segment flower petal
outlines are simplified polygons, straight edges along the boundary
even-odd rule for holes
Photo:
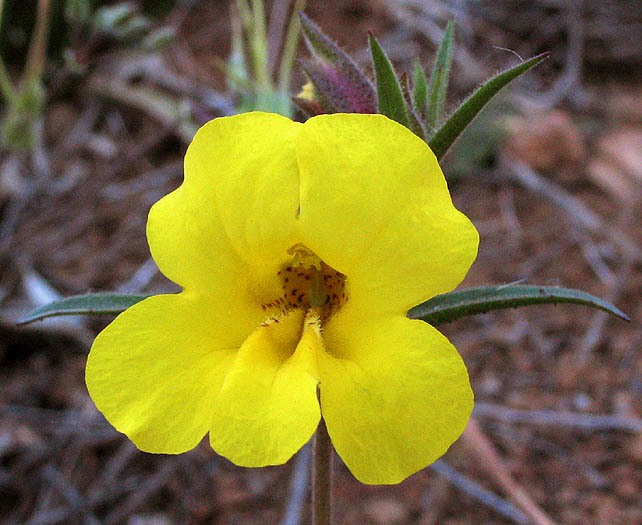
[[[155,204],[150,211],[147,234],[153,257],[165,275],[185,288],[206,286],[213,293],[228,293],[243,290],[251,295],[258,293],[247,280],[250,276],[255,283],[275,278],[279,254],[286,260],[288,248],[297,242],[295,236],[299,178],[295,152],[295,138],[302,125],[279,115],[256,112],[214,119],[200,128],[189,147],[185,159],[185,181],[178,189]]]
[[[86,380],[89,392],[97,407],[117,430],[126,434],[140,450],[156,453],[182,453],[196,446],[208,431],[214,401],[236,349],[226,349],[224,335],[214,330],[208,314],[211,304],[184,292],[177,295],[160,295],[151,297],[133,306],[118,316],[96,339],[89,354],[86,371]]]
[[[320,389],[322,412],[335,449],[357,479],[367,484],[390,484],[397,483],[433,462],[445,452],[464,430],[473,407],[473,397],[464,363],[457,352],[443,335],[429,324],[399,316],[377,323],[358,324],[339,313],[335,322],[325,330],[324,339],[328,353],[319,353]]]
[[[335,114],[318,116],[308,120],[298,138],[297,152],[301,183],[301,203],[300,220],[305,244],[331,266],[348,276],[351,302],[371,312],[401,313],[420,302],[457,286],[476,257],[478,234],[471,222],[453,206],[444,177],[435,157],[426,144],[406,128],[382,115]]]
[[[308,318],[302,333],[303,312],[299,310],[274,323],[259,328],[248,338],[240,349],[224,382],[217,400],[211,424],[210,441],[215,451],[241,466],[257,467],[284,463],[308,441],[314,432],[320,419],[320,412],[316,391],[317,383],[316,356],[321,344],[318,324]]]

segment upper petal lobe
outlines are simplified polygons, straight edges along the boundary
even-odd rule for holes
[[[477,255],[478,234],[471,222],[453,206],[444,177],[435,157],[426,144],[401,125],[381,115],[334,114],[315,117],[307,121],[297,139],[297,151],[300,174],[301,209],[300,218],[303,242],[331,266],[348,276],[351,302],[369,313],[402,313],[421,301],[454,288],[463,278]]]
[[[260,307],[262,297],[255,296],[271,292],[255,288],[256,283],[268,286],[287,250],[295,241],[299,179],[295,150],[295,138],[302,126],[278,115],[257,112],[215,119],[200,128],[188,149],[185,159],[185,180],[178,189],[155,204],[150,212],[147,233],[152,255],[164,274],[185,288],[204,288],[221,295],[233,290],[250,290]]]

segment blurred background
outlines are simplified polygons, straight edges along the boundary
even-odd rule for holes
[[[449,17],[456,20],[456,46],[449,104],[450,109],[490,74],[546,50],[553,55],[497,97],[449,153],[443,164],[457,207],[470,217],[481,233],[480,254],[463,286],[520,282],[580,288],[615,304],[633,318],[631,324],[576,305],[540,306],[480,315],[441,327],[463,355],[477,399],[474,433],[456,443],[440,462],[394,487],[360,485],[337,459],[336,512],[338,523],[563,523],[642,523],[642,328],[642,75],[642,5],[638,1],[508,0],[317,0],[308,2],[305,13],[368,69],[367,31],[373,31],[400,71],[410,71],[415,56],[429,70]],[[88,397],[83,377],[88,346],[109,318],[60,318],[18,327],[14,322],[30,310],[60,297],[92,291],[158,292],[177,289],[157,272],[144,239],[149,206],[182,182],[182,156],[196,128],[211,118],[254,108],[272,108],[303,119],[282,93],[297,94],[305,80],[299,67],[282,68],[290,51],[307,57],[305,46],[288,44],[287,28],[294,1],[265,0],[267,80],[243,60],[248,48],[245,4],[224,0],[133,1],[125,3],[76,0],[4,0],[0,31],[1,68],[0,153],[0,522],[44,524],[304,523],[309,520],[305,452],[280,468],[240,469],[215,454],[206,443],[181,456],[155,456],[140,452],[107,424]]]

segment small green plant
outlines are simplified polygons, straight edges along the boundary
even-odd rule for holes
[[[228,88],[238,96],[237,108],[239,112],[258,110],[278,113],[289,117],[293,117],[293,107],[290,94],[290,80],[300,33],[300,23],[296,13],[304,8],[305,0],[296,1],[288,22],[283,42],[283,48],[280,53],[277,45],[268,46],[268,30],[264,5],[262,0],[252,0],[251,5],[245,0],[237,0],[231,16],[232,32],[231,51],[227,62],[220,64],[226,75]],[[270,20],[271,24],[278,24],[280,21]]]
[[[50,0],[40,0],[37,5],[36,21],[23,72],[19,81],[14,82],[11,78],[1,57],[0,60],[0,91],[5,103],[5,110],[0,123],[0,143],[4,149],[15,151],[31,151],[39,139],[38,125],[41,119],[44,101],[43,75],[46,57],[47,39],[49,31],[50,13]],[[0,0],[0,22],[2,19],[4,1]]]
[[[0,123],[0,143],[3,148],[12,151],[32,151],[39,140],[39,126],[44,110],[45,93],[44,80],[47,46],[50,29],[52,0],[38,0],[35,24],[22,74],[17,81],[13,81],[0,57],[0,93],[5,103],[5,110]],[[173,39],[173,32],[165,27],[155,28],[152,22],[140,12],[134,4],[126,2],[100,7],[92,13],[90,1],[85,0],[66,0],[64,14],[72,35],[82,42],[83,51],[86,55],[94,44],[102,40],[109,39],[137,48],[145,52],[154,52],[166,46]],[[70,48],[64,54],[66,66],[70,72],[83,73],[86,67]],[[2,19],[4,1],[0,0],[0,23]]]
[[[68,0],[65,9],[65,18],[70,28],[72,46],[64,52],[65,64],[69,72],[82,73],[86,71],[88,58],[92,55],[92,50],[104,42],[115,42],[123,47],[133,49],[145,53],[152,53],[163,50],[172,42],[175,36],[173,28],[162,26],[158,27],[134,4],[130,2],[123,2],[112,5],[101,6],[92,12],[89,3],[85,0]]]

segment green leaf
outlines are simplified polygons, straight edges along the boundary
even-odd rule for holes
[[[402,89],[391,62],[379,44],[374,36],[370,32],[369,37],[373,66],[375,73],[379,112],[407,127],[410,128],[410,124]]]
[[[250,84],[249,75],[245,54],[242,22],[238,12],[233,11],[231,15],[231,48],[225,69],[227,86],[233,91],[238,92],[244,91]]]
[[[419,59],[415,58],[414,62],[413,79],[413,103],[415,111],[421,115],[425,108],[427,93],[427,82],[424,70],[421,66]]]
[[[91,314],[95,315],[108,314],[118,314],[151,295],[139,295],[112,293],[94,293],[90,294],[69,297],[56,301],[35,309],[26,315],[18,324],[25,324],[51,317],[57,316]]]
[[[289,97],[290,81],[301,30],[301,25],[300,18],[295,14],[301,11],[305,6],[305,0],[297,0],[294,5],[293,12],[288,23],[284,44],[279,67],[278,82],[278,89],[285,97]]]
[[[444,36],[438,50],[427,91],[428,95],[427,125],[428,129],[435,129],[441,121],[443,113],[450,74],[453,54],[454,26],[453,20],[449,20]]]
[[[263,0],[252,0],[252,30],[249,35],[249,42],[253,65],[254,80],[260,90],[271,90],[273,86],[268,66],[269,60],[268,55],[266,29],[266,21]]]
[[[425,142],[426,138],[426,133],[420,118],[415,112],[412,99],[410,92],[409,82],[406,73],[402,73],[400,79],[400,84],[402,88],[402,92],[406,103],[406,108],[409,119],[410,126],[409,129]]]
[[[414,319],[421,319],[433,325],[450,322],[462,317],[484,313],[494,310],[512,308],[540,304],[547,304],[568,303],[579,304],[599,309],[628,321],[629,317],[614,306],[594,296],[578,290],[553,287],[526,285],[502,285],[498,286],[487,286],[462,290],[439,295],[409,310],[408,317]]]
[[[518,65],[495,76],[480,87],[463,103],[459,107],[436,133],[428,143],[436,156],[440,160],[461,133],[496,93],[513,80],[548,57],[551,53],[544,53],[530,59]]]

